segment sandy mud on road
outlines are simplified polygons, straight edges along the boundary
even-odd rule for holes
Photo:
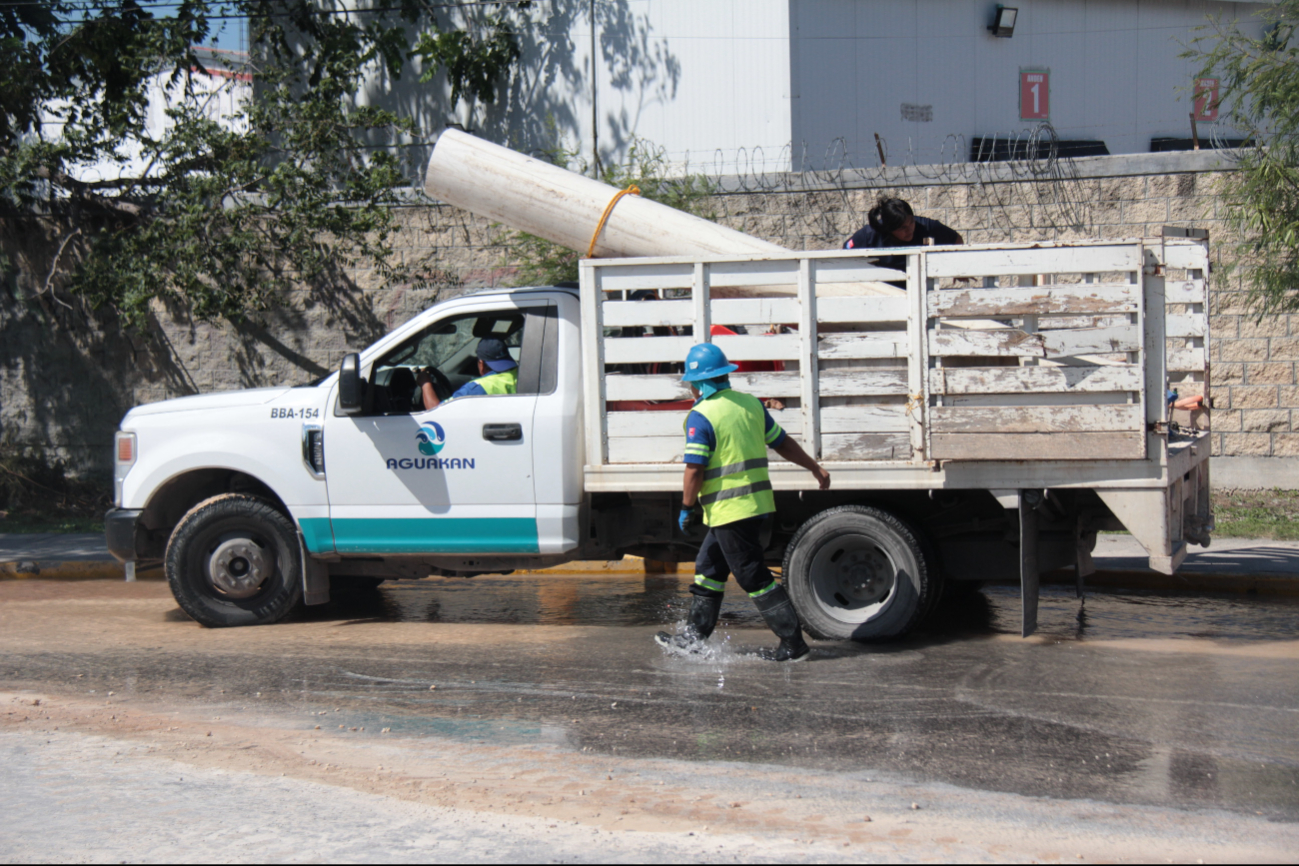
[[[324,611],[276,627],[212,631],[185,620],[162,584],[43,584],[0,584],[0,787],[0,859],[173,859],[188,851],[191,859],[780,860],[1295,860],[1299,745],[1295,741],[1299,642],[1279,638],[1292,611],[1272,609],[1233,640],[1195,638],[1165,627],[1143,640],[1126,627],[1094,628],[1088,641],[1059,632],[1025,643],[996,632],[882,648],[819,645],[812,663],[775,669],[734,650],[770,641],[737,611],[723,623],[730,638],[714,658],[691,664],[665,658],[649,644],[650,623],[605,624],[611,586],[593,601],[570,583],[519,589],[487,583],[471,598],[426,587],[388,589],[349,610]],[[660,580],[662,593],[628,615],[670,620],[681,588]],[[1200,605],[1189,628],[1225,622],[1223,610]],[[494,600],[524,625],[471,613]],[[127,834],[101,845],[105,818]],[[1096,619],[1119,618],[1116,609],[1090,601]]]

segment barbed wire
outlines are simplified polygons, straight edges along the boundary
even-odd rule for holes
[[[1080,175],[1073,159],[1062,155],[1059,136],[1050,124],[972,141],[961,135],[948,135],[939,146],[938,160],[921,158],[909,139],[902,155],[893,153],[886,139],[866,154],[854,153],[846,139],[837,137],[817,153],[805,142],[796,149],[787,145],[771,156],[761,147],[737,149],[732,155],[717,149],[702,167],[683,158],[674,165],[682,175],[704,176],[713,192],[723,221],[765,237],[799,247],[836,247],[864,223],[875,194],[924,195],[925,200],[911,202],[918,211],[950,212],[962,232],[989,230],[1010,241],[1015,234],[1035,236],[1087,233],[1094,229],[1092,207],[1096,193]],[[754,214],[752,196],[782,196],[779,207],[764,207]],[[946,194],[933,188],[951,187]],[[769,237],[775,231],[784,237]]]

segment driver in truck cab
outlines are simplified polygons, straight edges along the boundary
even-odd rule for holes
[[[767,660],[797,663],[811,653],[802,635],[801,623],[786,592],[766,566],[762,539],[764,523],[776,509],[766,454],[769,447],[785,459],[812,472],[821,490],[829,489],[830,477],[774,420],[758,398],[730,389],[729,374],[738,369],[715,344],[706,343],[693,346],[687,355],[683,379],[690,387],[696,401],[686,420],[685,472],[679,526],[685,533],[694,520],[696,506],[702,506],[704,522],[709,528],[697,556],[692,605],[684,631],[676,636],[661,631],[654,639],[666,649],[676,652],[699,652],[717,624],[727,578],[732,574],[748,594],[780,641],[778,648],[760,653]]]
[[[445,403],[460,397],[471,396],[517,394],[518,365],[509,354],[503,341],[496,338],[485,338],[479,341],[476,353],[480,377],[467,383],[453,393]],[[417,377],[417,385],[420,390],[425,411],[435,409],[442,403],[436,395],[431,375],[427,369],[420,371]]]

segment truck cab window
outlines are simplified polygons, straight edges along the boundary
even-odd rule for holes
[[[525,316],[520,310],[503,310],[452,317],[434,323],[375,362],[367,397],[372,400],[371,414],[405,414],[424,411],[415,379],[422,368],[430,370],[439,399],[445,400],[458,388],[479,376],[476,354],[478,342],[487,336],[502,340],[513,358],[519,362],[522,351]]]

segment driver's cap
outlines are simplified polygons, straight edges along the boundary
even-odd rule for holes
[[[511,358],[503,341],[496,338],[484,338],[478,343],[477,357],[485,363],[493,372],[503,372],[517,367],[517,363]]]

